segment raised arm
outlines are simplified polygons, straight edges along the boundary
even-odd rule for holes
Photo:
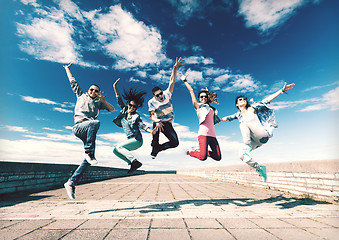
[[[73,91],[76,95],[78,97],[82,95],[83,93],[83,92],[80,87],[79,85],[73,76],[70,70],[70,66],[74,63],[71,63],[67,65],[63,65],[63,66],[66,71],[67,76],[69,80],[71,87]]]
[[[113,85],[114,90],[117,98],[118,96],[119,98],[120,94],[118,90],[116,84],[117,86],[117,84],[120,80],[120,78],[118,78],[113,84]]]
[[[191,96],[192,102],[195,109],[198,109],[199,107],[199,106],[198,102],[194,93],[194,90],[193,89],[187,81],[187,79],[186,81],[187,75],[183,75],[185,76],[181,76],[183,77],[181,78],[186,86]]]
[[[288,85],[285,83],[282,89],[279,90],[275,93],[265,98],[266,101],[270,102],[272,101],[280,95],[285,92],[292,89],[295,85],[294,83]]]
[[[113,88],[115,92],[118,103],[121,108],[124,108],[125,106],[125,105],[120,94],[118,90],[117,85],[120,80],[120,78],[119,78],[114,82],[113,87]]]
[[[63,66],[66,71],[67,76],[69,79],[73,78],[73,76],[70,70],[70,66],[74,63],[71,63],[67,65],[63,65]]]
[[[172,73],[170,79],[169,87],[168,88],[171,94],[173,93],[175,81],[176,81],[177,69],[179,66],[183,65],[182,63],[184,60],[183,61],[181,57],[179,58],[180,59],[176,58],[176,62],[174,66],[173,67]]]

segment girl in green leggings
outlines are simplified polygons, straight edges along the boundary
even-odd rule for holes
[[[143,91],[138,91],[131,88],[128,92],[124,92],[123,96],[121,96],[116,86],[120,79],[119,77],[113,85],[117,100],[121,110],[119,114],[113,121],[116,125],[123,128],[125,133],[127,137],[127,140],[121,143],[114,148],[113,153],[120,158],[126,162],[130,165],[130,169],[127,173],[131,173],[142,166],[142,163],[137,160],[130,152],[137,149],[141,147],[143,143],[142,134],[141,136],[140,128],[150,133],[155,134],[157,130],[156,128],[152,130],[143,123],[140,116],[136,111],[140,107],[142,107],[144,100],[144,95],[147,93]],[[123,102],[122,97],[128,102],[127,103],[127,107]]]

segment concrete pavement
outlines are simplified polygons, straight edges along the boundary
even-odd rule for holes
[[[114,179],[105,181],[81,185],[76,188],[76,200],[69,200],[64,189],[51,190],[12,199],[2,199],[0,206],[0,239],[145,239],[150,240],[159,239],[163,240],[170,239],[285,239],[337,239],[339,235],[339,205],[322,201],[300,199],[282,192],[266,189],[257,188],[224,182],[214,181],[202,178],[171,174],[148,174]]]

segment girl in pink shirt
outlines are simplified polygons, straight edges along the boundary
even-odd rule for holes
[[[207,159],[208,156],[212,158],[217,161],[221,161],[221,154],[219,145],[216,137],[214,125],[221,121],[217,115],[217,110],[209,104],[216,102],[216,94],[208,91],[209,90],[201,90],[198,95],[199,103],[195,96],[194,92],[192,88],[187,81],[185,75],[181,78],[189,91],[191,95],[193,105],[197,113],[199,120],[199,128],[198,135],[199,145],[199,149],[194,151],[188,151],[187,154],[198,159],[203,161]],[[210,146],[211,151],[208,151],[208,146]]]

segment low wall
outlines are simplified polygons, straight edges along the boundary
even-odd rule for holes
[[[34,192],[52,189],[62,187],[79,165],[53,164],[31,163],[7,162],[0,162],[0,195],[4,196],[13,193],[30,192]],[[80,180],[79,184],[83,183],[99,181],[119,177],[128,176],[126,169],[103,167],[89,166]],[[144,174],[143,170],[138,170],[133,173],[136,174]]]
[[[240,165],[216,167],[211,168],[184,170],[177,171],[177,174],[196,176],[248,185],[285,191],[295,194],[331,200],[338,201],[339,199],[339,160],[332,160],[330,161],[312,161],[296,162],[276,163],[264,164],[267,168],[267,180],[266,184],[260,176],[255,171],[245,164]]]

